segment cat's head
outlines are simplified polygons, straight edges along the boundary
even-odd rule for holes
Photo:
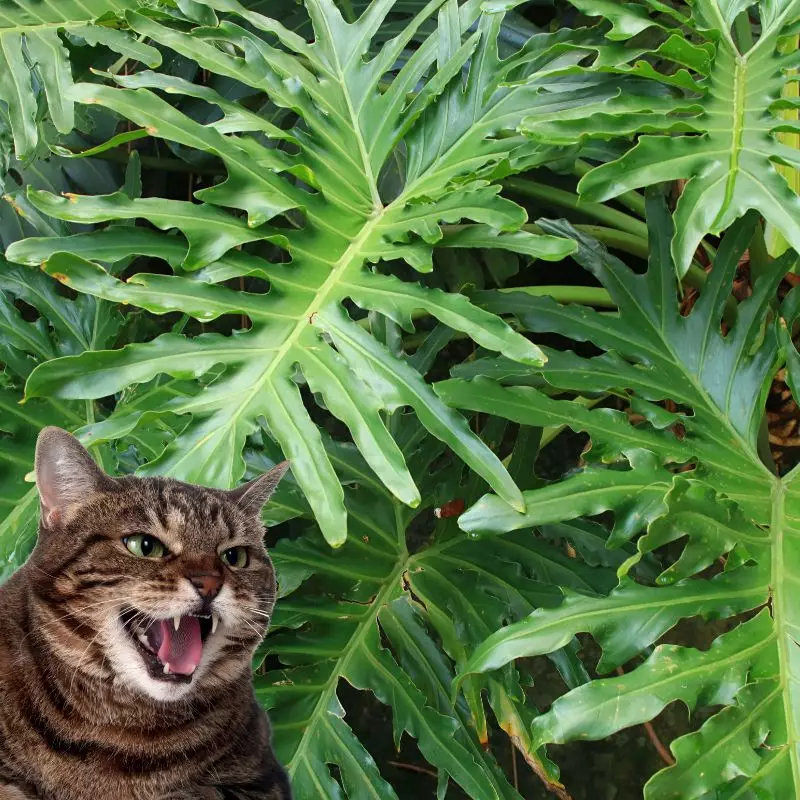
[[[232,492],[207,489],[164,478],[111,478],[101,471],[75,437],[57,428],[46,428],[39,436],[36,454],[36,477],[41,503],[40,533],[29,567],[45,620],[40,630],[61,660],[82,671],[162,702],[185,699],[196,689],[223,685],[241,676],[267,629],[275,599],[276,584],[273,567],[264,546],[260,511],[288,467],[286,463]]]

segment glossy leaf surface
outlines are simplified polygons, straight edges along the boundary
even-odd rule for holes
[[[675,210],[675,231],[671,249],[681,276],[688,268],[699,243],[707,233],[719,234],[750,209],[755,209],[800,252],[800,200],[779,170],[781,164],[800,169],[797,150],[779,141],[778,132],[797,131],[797,121],[781,117],[780,110],[793,107],[793,100],[782,98],[783,87],[796,79],[797,51],[780,49],[781,39],[800,18],[800,3],[793,0],[752,4],[760,14],[761,31],[753,46],[737,41],[732,28],[738,12],[744,13],[749,4],[702,0],[673,8],[643,0],[631,4],[582,0],[573,3],[587,15],[604,17],[613,24],[603,45],[570,43],[585,54],[582,64],[566,69],[571,74],[601,73],[640,77],[644,82],[639,91],[625,92],[596,105],[590,124],[586,126],[583,114],[534,114],[523,121],[521,128],[538,140],[568,143],[590,138],[607,139],[641,134],[633,147],[618,159],[597,167],[582,178],[579,189],[587,201],[606,200],[633,189],[676,179],[688,179]],[[650,50],[629,43],[641,31],[649,31],[660,44]]]
[[[538,331],[555,331],[576,341],[590,340],[607,352],[591,359],[566,351],[541,368],[542,376],[557,389],[608,389],[626,396],[642,415],[639,422],[610,409],[587,410],[569,400],[549,398],[535,387],[503,386],[484,378],[448,381],[436,386],[439,395],[457,406],[498,414],[528,425],[551,424],[555,418],[591,436],[589,458],[609,465],[589,467],[559,483],[525,492],[526,514],[517,513],[492,496],[484,497],[459,519],[463,529],[491,534],[608,510],[616,516],[610,544],[637,538],[638,555],[620,569],[624,574],[641,555],[680,539],[680,557],[649,587],[625,578],[605,600],[570,591],[557,609],[541,608],[524,620],[498,630],[475,650],[461,677],[500,667],[519,657],[551,652],[579,632],[590,632],[604,651],[597,670],[603,674],[645,650],[680,619],[698,614],[717,619],[760,608],[758,615],[717,639],[708,652],[664,644],[624,676],[602,678],[568,692],[532,724],[534,744],[606,737],[621,728],[649,720],[671,702],[725,706],[698,731],[673,742],[676,765],[656,775],[645,789],[646,797],[757,796],[775,798],[796,795],[799,754],[795,732],[798,701],[795,631],[798,622],[794,592],[799,512],[796,470],[779,480],[759,458],[758,435],[765,395],[780,359],[778,321],[767,311],[774,292],[792,257],[774,262],[739,308],[731,330],[721,330],[723,309],[738,261],[753,233],[752,219],[741,220],[725,235],[708,280],[691,312],[681,315],[669,245],[672,232],[663,202],[654,194],[648,202],[652,252],[648,272],[640,276],[593,244],[583,243],[576,258],[604,284],[619,306],[619,317],[601,320],[597,312],[520,295],[486,300],[487,307],[512,313]],[[702,571],[723,556],[726,570],[710,579]],[[679,410],[670,413],[653,402],[673,400]],[[686,465],[675,475],[661,467],[676,463]],[[545,227],[565,231],[562,222]]]
[[[97,18],[119,15],[137,6],[136,0],[60,0],[56,3],[43,3],[36,0],[11,0],[0,7],[0,100],[6,104],[17,158],[25,161],[34,155],[41,137],[40,116],[38,107],[40,90],[46,100],[52,122],[59,133],[69,133],[75,125],[74,103],[70,95],[73,83],[70,55],[61,33],[81,38],[90,44],[101,44],[122,55],[141,60],[151,66],[159,66],[160,56],[156,49],[116,27],[95,25]]]
[[[496,56],[502,13],[479,14],[477,4],[430,3],[371,60],[362,58],[392,3],[377,1],[352,24],[327,0],[310,0],[307,7],[316,32],[313,43],[231,0],[206,4],[224,15],[216,27],[187,29],[137,12],[126,15],[127,24],[136,32],[226,78],[232,78],[299,116],[288,132],[260,124],[235,103],[165,75],[144,72],[117,78],[118,87],[78,83],[71,95],[80,102],[109,108],[159,138],[215,156],[226,166],[227,179],[197,192],[195,202],[113,194],[99,197],[29,192],[29,201],[40,213],[72,222],[95,223],[142,219],[163,230],[179,229],[180,236],[116,226],[74,239],[30,240],[10,247],[8,258],[30,265],[42,263],[48,273],[79,292],[161,313],[179,311],[204,322],[228,313],[247,316],[250,327],[231,336],[170,334],[113,351],[57,359],[37,369],[27,385],[28,397],[100,398],[164,373],[177,377],[200,377],[219,364],[225,371],[200,394],[175,399],[164,406],[165,413],[191,416],[191,422],[145,470],[219,486],[233,485],[243,474],[242,446],[263,415],[331,543],[339,545],[346,537],[346,515],[339,481],[302,402],[295,370],[346,426],[373,470],[399,499],[414,506],[419,492],[380,416],[382,411],[409,405],[430,432],[441,439],[511,504],[522,509],[521,495],[496,456],[469,429],[463,418],[440,401],[415,370],[396,358],[342,307],[343,300],[385,315],[408,330],[419,308],[485,347],[523,364],[541,364],[542,351],[495,316],[457,296],[385,274],[367,264],[401,258],[422,272],[432,269],[431,250],[442,239],[441,223],[471,220],[498,246],[547,259],[560,259],[575,247],[564,238],[517,231],[526,213],[485,180],[499,160],[523,154],[533,146],[520,136],[503,136],[533,107],[581,107],[587,93],[603,95],[613,90],[602,81],[590,81],[585,93],[539,92],[536,72],[547,59],[547,37],[520,55],[528,78],[522,86],[503,84],[510,65]],[[177,273],[172,277],[142,273],[122,282],[96,264],[121,251],[166,259]],[[198,96],[221,109],[229,124],[201,125],[159,95]],[[381,195],[378,176],[402,140],[408,156],[402,185],[395,196]],[[382,92],[376,88],[416,30],[438,13],[438,24]],[[214,284],[249,274],[269,280],[269,293],[247,294]],[[233,249],[259,243],[259,254]],[[266,33],[279,37],[281,49],[269,43]]]
[[[288,766],[294,790],[300,797],[338,797],[397,796],[368,753],[370,741],[360,742],[350,729],[340,695],[342,682],[371,693],[392,708],[394,739],[399,744],[405,732],[414,737],[423,756],[473,797],[519,798],[488,750],[487,721],[480,694],[485,689],[493,712],[533,769],[556,792],[562,786],[542,750],[534,748],[527,729],[529,714],[516,671],[510,667],[476,681],[453,708],[449,693],[455,665],[463,663],[469,650],[503,621],[520,619],[535,608],[559,602],[557,583],[599,593],[614,579],[609,569],[592,572],[541,540],[531,544],[529,534],[508,533],[481,543],[456,530],[453,519],[442,518],[434,527],[423,521],[425,508],[410,510],[386,492],[351,446],[327,444],[329,456],[345,479],[356,478],[359,487],[344,490],[352,534],[341,548],[332,552],[316,529],[294,541],[282,541],[272,550],[282,594],[263,653],[271,667],[255,678],[257,695],[269,709],[279,755]],[[408,436],[404,454],[417,474],[427,474],[421,487],[429,503],[443,503],[453,493],[470,497],[478,487],[474,480],[461,485],[454,462],[427,475],[429,465],[441,457],[442,447],[434,439]],[[410,551],[409,530],[420,523],[426,545],[416,553]],[[322,600],[315,587],[321,582],[336,589],[335,597]],[[339,767],[338,780],[329,774],[328,764]]]

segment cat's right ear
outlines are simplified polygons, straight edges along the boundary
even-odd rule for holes
[[[89,454],[76,438],[64,430],[54,427],[47,427],[40,432],[37,441],[35,459],[36,482],[40,497],[42,526],[52,528],[62,520],[66,509],[76,503],[83,503],[111,486],[111,480],[95,463]]]
[[[241,510],[254,515],[259,515],[263,506],[268,502],[282,478],[291,466],[288,460],[278,464],[266,473],[248,483],[226,493],[229,499],[235,503]]]

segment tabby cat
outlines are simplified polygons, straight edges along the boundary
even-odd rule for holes
[[[47,428],[39,435],[34,466],[42,510],[38,542],[29,560],[0,590],[0,800],[225,800],[289,800],[288,780],[273,754],[268,718],[256,702],[251,683],[251,658],[268,627],[277,589],[273,568],[264,547],[260,511],[288,467],[286,463],[235,491],[210,490],[163,478],[107,477],[75,438],[58,428]]]

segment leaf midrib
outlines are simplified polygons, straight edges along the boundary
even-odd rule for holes
[[[253,400],[272,379],[278,369],[283,366],[284,359],[291,354],[299,339],[313,318],[329,300],[329,295],[338,283],[341,275],[356,261],[362,264],[363,258],[360,254],[361,248],[369,238],[381,215],[374,216],[366,222],[359,233],[332,267],[330,273],[303,312],[297,316],[296,323],[262,373],[253,383],[250,390],[244,394],[242,399],[234,409],[230,409],[227,420],[222,427],[229,428],[236,423]]]
[[[731,113],[730,147],[728,172],[725,190],[725,195],[718,214],[712,225],[712,230],[716,230],[719,226],[720,221],[727,212],[734,195],[739,169],[739,160],[743,147],[743,140],[745,128],[746,93],[746,74],[747,62],[746,58],[736,57],[733,80],[733,93]]]
[[[772,509],[770,524],[770,531],[772,542],[770,588],[772,603],[773,621],[776,633],[780,682],[784,715],[787,732],[787,747],[791,750],[790,757],[794,787],[800,787],[800,765],[798,761],[797,732],[794,725],[795,715],[788,689],[788,683],[791,678],[791,657],[787,650],[787,633],[784,629],[783,619],[787,615],[784,606],[787,592],[783,591],[782,578],[785,571],[783,545],[784,532],[783,528],[786,485],[781,481],[775,480],[773,484]]]
[[[350,126],[354,133],[364,171],[365,178],[369,187],[374,209],[383,209],[383,204],[377,189],[377,182],[374,176],[368,150],[364,141],[360,125],[358,124],[359,118],[358,112],[354,107],[349,89],[339,57],[338,49],[334,46],[333,50],[335,61],[336,75],[340,84],[350,118]],[[326,14],[321,14],[329,41],[334,43],[336,38],[330,28]]]
[[[328,713],[327,709],[340,681],[350,662],[361,649],[370,630],[376,622],[379,610],[392,595],[401,591],[401,577],[407,566],[408,554],[404,551],[399,556],[393,571],[387,578],[383,586],[372,602],[369,609],[357,626],[350,638],[342,647],[342,656],[335,660],[335,666],[325,684],[326,688],[320,694],[310,714],[310,722],[304,732],[300,742],[287,766],[290,778],[294,776],[297,762],[306,759],[307,750],[313,737],[313,732],[320,719]]]

